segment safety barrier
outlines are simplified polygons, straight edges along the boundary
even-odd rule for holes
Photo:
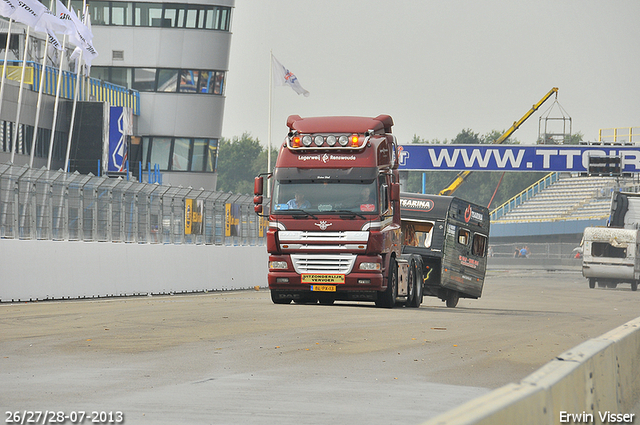
[[[555,172],[552,172],[536,182],[495,209],[491,212],[490,219],[493,221],[497,220],[502,216],[514,209],[518,206],[534,196],[547,187],[559,180],[559,173]]]
[[[424,425],[451,425],[474,424],[483,425],[506,424],[528,424],[532,425],[566,423],[637,423],[640,404],[640,318],[637,318],[597,338],[591,339],[564,353],[518,383],[508,384],[428,421]]]
[[[140,96],[137,90],[129,89],[94,78],[88,78],[86,88],[84,83],[79,86],[78,100],[90,100],[107,102],[112,106],[130,107],[135,115],[140,115]],[[75,94],[75,88],[78,74],[63,70],[60,91],[60,97],[67,99],[73,99]],[[30,85],[32,91],[39,91],[42,69],[42,64],[30,61],[26,61],[28,72],[25,77],[25,84]],[[43,93],[52,96],[56,95],[59,70],[49,66],[45,66]],[[11,79],[19,81],[22,67],[22,61],[8,61],[7,72]]]
[[[7,164],[0,164],[0,238],[31,240],[119,242],[146,244],[225,245],[263,245],[267,220],[256,215],[253,210],[253,200],[251,196],[180,187],[165,186],[76,173],[71,174],[60,171],[51,171]]]
[[[598,142],[605,143],[605,144],[610,143],[618,144],[622,143],[629,144],[634,144],[640,141],[640,127],[618,127],[616,128],[607,128],[599,130]]]

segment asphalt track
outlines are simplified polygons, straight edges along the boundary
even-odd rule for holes
[[[492,270],[488,275],[481,300],[461,299],[456,309],[448,309],[436,298],[426,298],[420,309],[399,308],[388,310],[375,308],[371,303],[337,303],[333,306],[311,305],[272,305],[268,290],[167,296],[0,304],[0,405],[4,423],[9,423],[7,411],[123,412],[126,424],[417,424],[504,384],[520,380],[562,352],[640,316],[640,293],[623,284],[614,289],[590,289],[579,272],[515,271]]]

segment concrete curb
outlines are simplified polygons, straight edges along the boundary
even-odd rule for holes
[[[501,424],[514,423],[535,425],[564,423],[611,423],[624,421],[601,420],[600,414],[628,414],[615,419],[630,418],[640,399],[640,321],[639,317],[597,338],[593,338],[562,354],[518,383],[506,385],[428,421],[424,425]],[[580,420],[564,421],[569,414],[582,415]]]

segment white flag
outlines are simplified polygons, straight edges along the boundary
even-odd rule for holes
[[[16,11],[10,16],[15,20],[31,27],[37,31],[46,33],[60,45],[54,32],[59,32],[64,29],[64,25],[49,9],[37,0],[18,0]]]
[[[19,0],[16,2],[18,6],[15,11],[11,17],[16,21],[35,28],[43,12],[47,8],[38,1],[32,0]]]
[[[58,18],[62,21],[66,28],[64,34],[70,35],[70,42],[77,46],[92,41],[93,36],[90,30],[78,17],[72,6],[71,11],[64,6],[60,0],[56,0],[56,10]]]
[[[3,16],[9,18],[16,11],[17,7],[17,1],[13,0],[0,0],[0,16]]]
[[[289,85],[295,92],[299,94],[303,94],[305,97],[309,96],[309,92],[302,87],[296,76],[292,73],[286,68],[272,55],[272,61],[273,81],[274,85],[279,86]]]

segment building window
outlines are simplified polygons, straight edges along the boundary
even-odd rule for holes
[[[143,163],[142,165],[144,170],[155,169],[156,164],[160,170],[167,171],[215,172],[217,167],[217,153],[218,139],[196,138],[192,138],[146,137],[142,137],[142,155]]]
[[[199,71],[183,70],[180,73],[180,86],[179,91],[185,93],[194,93],[197,91],[198,83]]]
[[[224,89],[225,71],[204,70],[139,68],[92,66],[91,71],[91,77],[143,92],[170,92],[224,95]]]
[[[141,92],[151,91],[155,91],[156,69],[152,68],[134,68],[134,74],[132,88]],[[92,72],[93,74],[93,67]]]
[[[172,139],[170,138],[162,138],[158,137],[153,139],[150,145],[149,154],[149,161],[152,165],[157,164],[161,170],[169,170],[169,161],[171,149]]]
[[[93,1],[88,5],[93,25],[104,25],[177,28],[200,29],[229,31],[230,23],[231,8],[222,6],[200,5],[173,3],[158,3],[109,1]],[[82,11],[82,2],[78,0],[72,0],[71,4],[77,10]]]
[[[164,69],[160,69],[157,74],[158,76],[157,87],[156,91],[163,92],[177,92],[178,70]]]
[[[190,139],[182,138],[174,138],[174,144],[171,167],[172,171],[189,171],[189,165]]]

